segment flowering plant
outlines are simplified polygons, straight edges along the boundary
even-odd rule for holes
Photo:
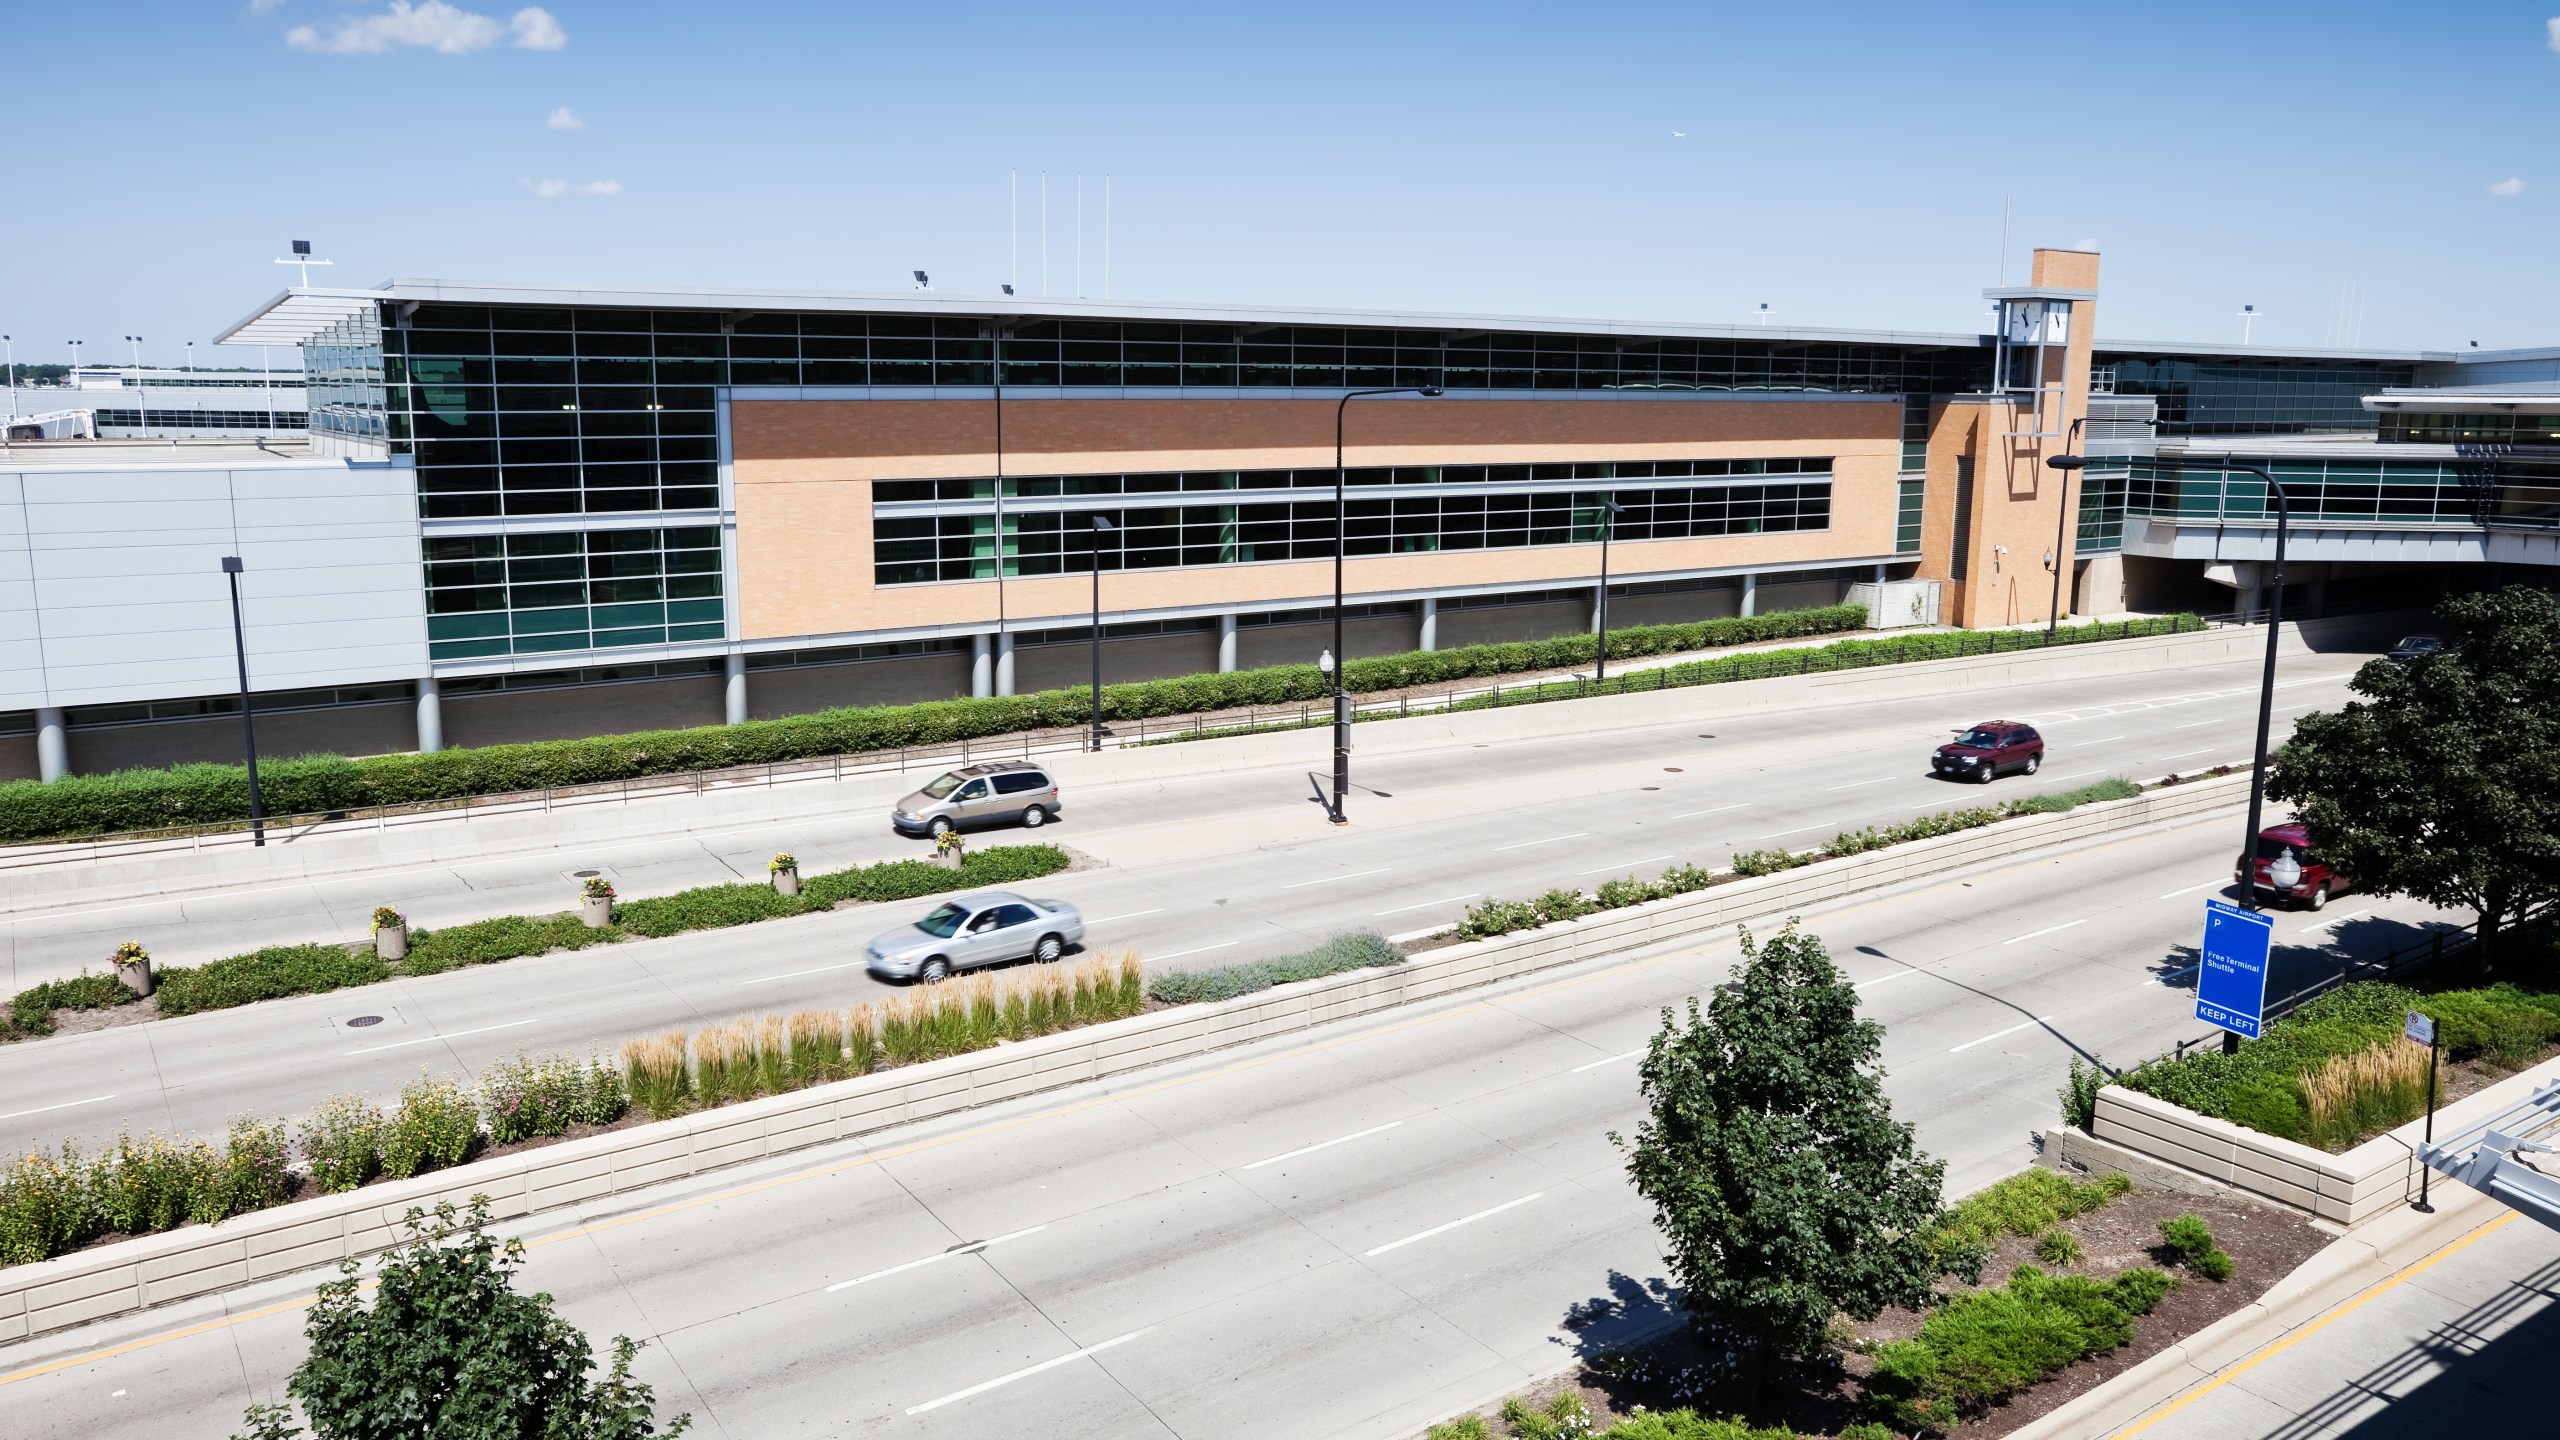
[[[139,942],[127,941],[118,946],[112,957],[114,963],[118,965],[130,965],[146,963],[151,959],[146,949]]]
[[[585,898],[609,900],[616,898],[616,892],[612,884],[605,878],[598,876],[589,878],[584,881],[582,892]]]
[[[957,853],[963,851],[965,844],[964,838],[955,830],[943,830],[935,836],[936,853]]]
[[[769,861],[768,868],[769,872],[780,872],[786,870],[795,870],[799,867],[796,857],[789,852],[779,852]]]
[[[377,933],[385,929],[405,927],[405,917],[396,909],[386,906],[380,906],[373,911],[371,921],[372,931]]]

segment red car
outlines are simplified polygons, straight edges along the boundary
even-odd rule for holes
[[[2332,895],[2352,889],[2352,880],[2311,853],[2306,826],[2296,823],[2262,829],[2244,875],[2242,866],[2235,865],[2235,882],[2251,883],[2259,894],[2298,904],[2314,912],[2323,908]],[[2274,871],[2290,867],[2292,884],[2279,886]]]
[[[2039,734],[2030,726],[2021,722],[1994,721],[1978,723],[1935,751],[1932,762],[1935,773],[1950,778],[1987,783],[2001,773],[2013,771],[2031,776],[2039,769],[2045,746]]]

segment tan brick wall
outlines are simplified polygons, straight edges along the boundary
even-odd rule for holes
[[[879,589],[871,583],[871,480],[993,473],[993,402],[921,401],[744,401],[732,406],[742,623],[749,640],[834,635],[878,629],[995,622],[1000,604],[995,581]],[[1355,409],[1349,463],[1525,463],[1563,458],[1768,457],[1827,453],[1835,457],[1832,527],[1828,532],[1623,543],[1612,548],[1618,575],[1728,566],[1784,567],[1892,551],[1900,407],[1892,402],[1475,401],[1376,403]],[[1330,466],[1333,405],[1325,400],[1013,401],[1004,408],[1005,471],[1015,474]],[[1411,587],[1499,584],[1533,587],[1596,576],[1597,546],[1353,559],[1344,578],[1352,593]],[[1252,605],[1331,593],[1330,562],[1245,565],[1103,577],[1105,612],[1185,605]],[[1011,622],[1073,617],[1090,607],[1089,580],[1068,576],[1006,581],[1001,610]]]

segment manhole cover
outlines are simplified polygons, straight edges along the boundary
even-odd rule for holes
[[[1683,767],[1664,767],[1665,773],[1683,773]]]
[[[1640,788],[1645,791],[1660,791],[1661,786],[1648,785]]]
[[[601,871],[594,869],[583,869],[571,872],[572,878],[583,879],[595,878],[601,875]]]
[[[368,1014],[352,1017],[344,1022],[348,1028],[363,1028],[381,1024],[384,1016]]]
[[[1697,738],[1711,740],[1717,737],[1712,734],[1701,733]]]

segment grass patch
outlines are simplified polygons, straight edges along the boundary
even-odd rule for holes
[[[240,1006],[260,1001],[376,983],[391,978],[395,971],[369,949],[354,952],[340,945],[313,944],[270,947],[192,967],[169,967],[158,972],[156,996],[160,1015],[175,1016]]]
[[[2092,1211],[2135,1188],[2127,1177],[2116,1172],[2085,1182],[2075,1181],[2054,1170],[2037,1165],[1967,1196],[1944,1215],[1931,1231],[1932,1246],[1952,1269],[1973,1266],[2004,1236],[2035,1236],[2070,1218]]]
[[[1261,960],[1187,971],[1169,971],[1149,978],[1146,993],[1168,1005],[1226,1000],[1286,983],[1325,977],[1358,969],[1399,965],[1404,957],[1383,936],[1369,932],[1356,932],[1335,937],[1309,951]]]

